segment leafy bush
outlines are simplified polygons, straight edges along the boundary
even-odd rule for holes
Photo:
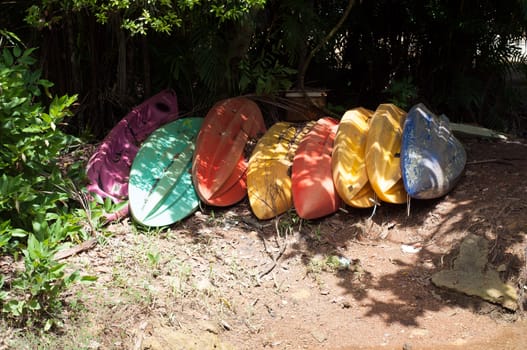
[[[273,57],[273,55],[269,53],[251,63],[249,57],[245,57],[240,64],[241,74],[239,84],[239,88],[242,93],[253,91],[260,95],[277,93],[281,90],[289,90],[293,84],[292,81],[297,71],[294,69],[286,67],[279,63],[279,61]]]
[[[214,1],[188,0],[175,2],[164,0],[150,0],[146,3],[141,0],[115,0],[111,1],[99,0],[48,0],[38,4],[31,5],[27,11],[26,21],[37,28],[51,26],[61,21],[63,16],[68,16],[70,11],[78,11],[85,9],[94,14],[99,22],[106,23],[117,15],[121,16],[122,26],[132,34],[140,34],[145,35],[150,29],[162,33],[171,33],[173,29],[181,26],[184,17],[193,10],[200,11],[204,14],[212,14],[220,21],[237,20],[254,8],[262,8],[267,0],[240,0]],[[46,13],[53,11],[55,15],[48,20]]]
[[[394,104],[403,109],[407,110],[411,108],[413,104],[415,104],[418,96],[418,92],[417,88],[412,81],[412,77],[407,77],[400,80],[393,80],[385,91],[390,97],[389,97],[388,101]]]
[[[30,234],[27,243],[27,248],[23,250],[25,270],[12,282],[12,290],[4,295],[5,302],[1,311],[17,319],[18,323],[28,326],[39,325],[40,321],[44,323],[44,330],[49,330],[58,320],[57,313],[61,311],[62,305],[60,294],[73,283],[81,279],[77,271],[66,276],[65,270],[66,264],[55,261],[53,257],[56,251],[53,242],[47,240],[39,241],[34,234]]]
[[[54,323],[61,306],[60,295],[71,283],[81,279],[77,272],[67,275],[64,271],[65,265],[52,259],[61,243],[80,230],[79,218],[74,216],[69,204],[71,197],[57,160],[59,155],[75,140],[62,132],[57,127],[70,112],[69,108],[76,100],[76,96],[53,97],[48,107],[42,104],[43,92],[51,98],[49,90],[53,83],[41,78],[40,72],[31,68],[36,61],[31,55],[34,49],[22,49],[16,46],[11,48],[3,48],[0,59],[0,193],[0,256],[11,255],[17,260],[19,256],[23,256],[25,268],[7,284],[5,276],[0,277],[0,306],[3,313],[18,324],[35,325],[42,319],[45,329],[49,329]]]

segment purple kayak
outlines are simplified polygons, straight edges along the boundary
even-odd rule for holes
[[[165,90],[148,99],[131,110],[109,133],[88,161],[87,168],[87,175],[89,182],[87,189],[89,193],[105,198],[110,198],[115,204],[128,198],[128,182],[132,163],[143,141],[154,131],[163,125],[179,118],[176,94],[171,90]],[[118,217],[127,214],[127,208]]]

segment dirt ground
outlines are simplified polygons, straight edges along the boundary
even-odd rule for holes
[[[229,208],[203,208],[187,219],[169,228],[147,230],[136,227],[127,220],[110,226],[95,248],[66,260],[85,274],[97,276],[98,282],[77,287],[68,298],[73,303],[63,331],[44,341],[51,348],[116,349],[508,349],[525,349],[527,342],[527,322],[525,318],[527,283],[527,144],[523,141],[498,141],[462,139],[468,154],[466,171],[458,186],[444,198],[430,201],[412,201],[408,212],[407,206],[383,204],[374,211],[348,208],[318,221],[302,221],[292,212],[270,221],[256,221],[246,201]],[[461,241],[470,233],[483,236],[489,241],[489,268],[497,268],[502,279],[517,288],[519,308],[514,312],[474,297],[436,287],[430,280],[435,272],[452,267]],[[21,345],[21,335],[14,333],[12,346]],[[32,348],[26,340],[22,348]]]

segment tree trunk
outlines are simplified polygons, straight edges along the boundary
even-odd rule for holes
[[[144,97],[148,97],[152,95],[151,90],[151,75],[150,58],[149,54],[147,37],[146,35],[141,37],[142,48],[143,56],[143,67],[144,89]]]
[[[126,39],[126,34],[124,30],[121,25],[121,20],[117,20],[118,28],[116,28],[117,32],[118,44],[118,54],[117,77],[117,93],[119,101],[122,101],[126,95],[127,75],[126,77],[127,69],[127,64],[126,60],[127,56]]]
[[[70,64],[72,82],[71,83],[71,88],[70,92],[80,93],[82,89],[81,80],[79,75],[81,71],[79,65],[77,57],[78,50],[75,44],[73,25],[73,21],[72,19],[73,13],[69,12],[66,16],[66,25],[68,49]]]

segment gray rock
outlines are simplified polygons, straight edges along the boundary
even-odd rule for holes
[[[436,286],[446,288],[464,293],[473,296],[477,296],[490,302],[499,304],[508,309],[515,311],[518,306],[517,301],[518,297],[515,288],[501,281],[498,271],[488,266],[488,241],[483,237],[481,237],[470,233],[463,241],[460,247],[459,254],[454,263],[452,270],[446,270],[440,271],[432,276],[432,281]]]

